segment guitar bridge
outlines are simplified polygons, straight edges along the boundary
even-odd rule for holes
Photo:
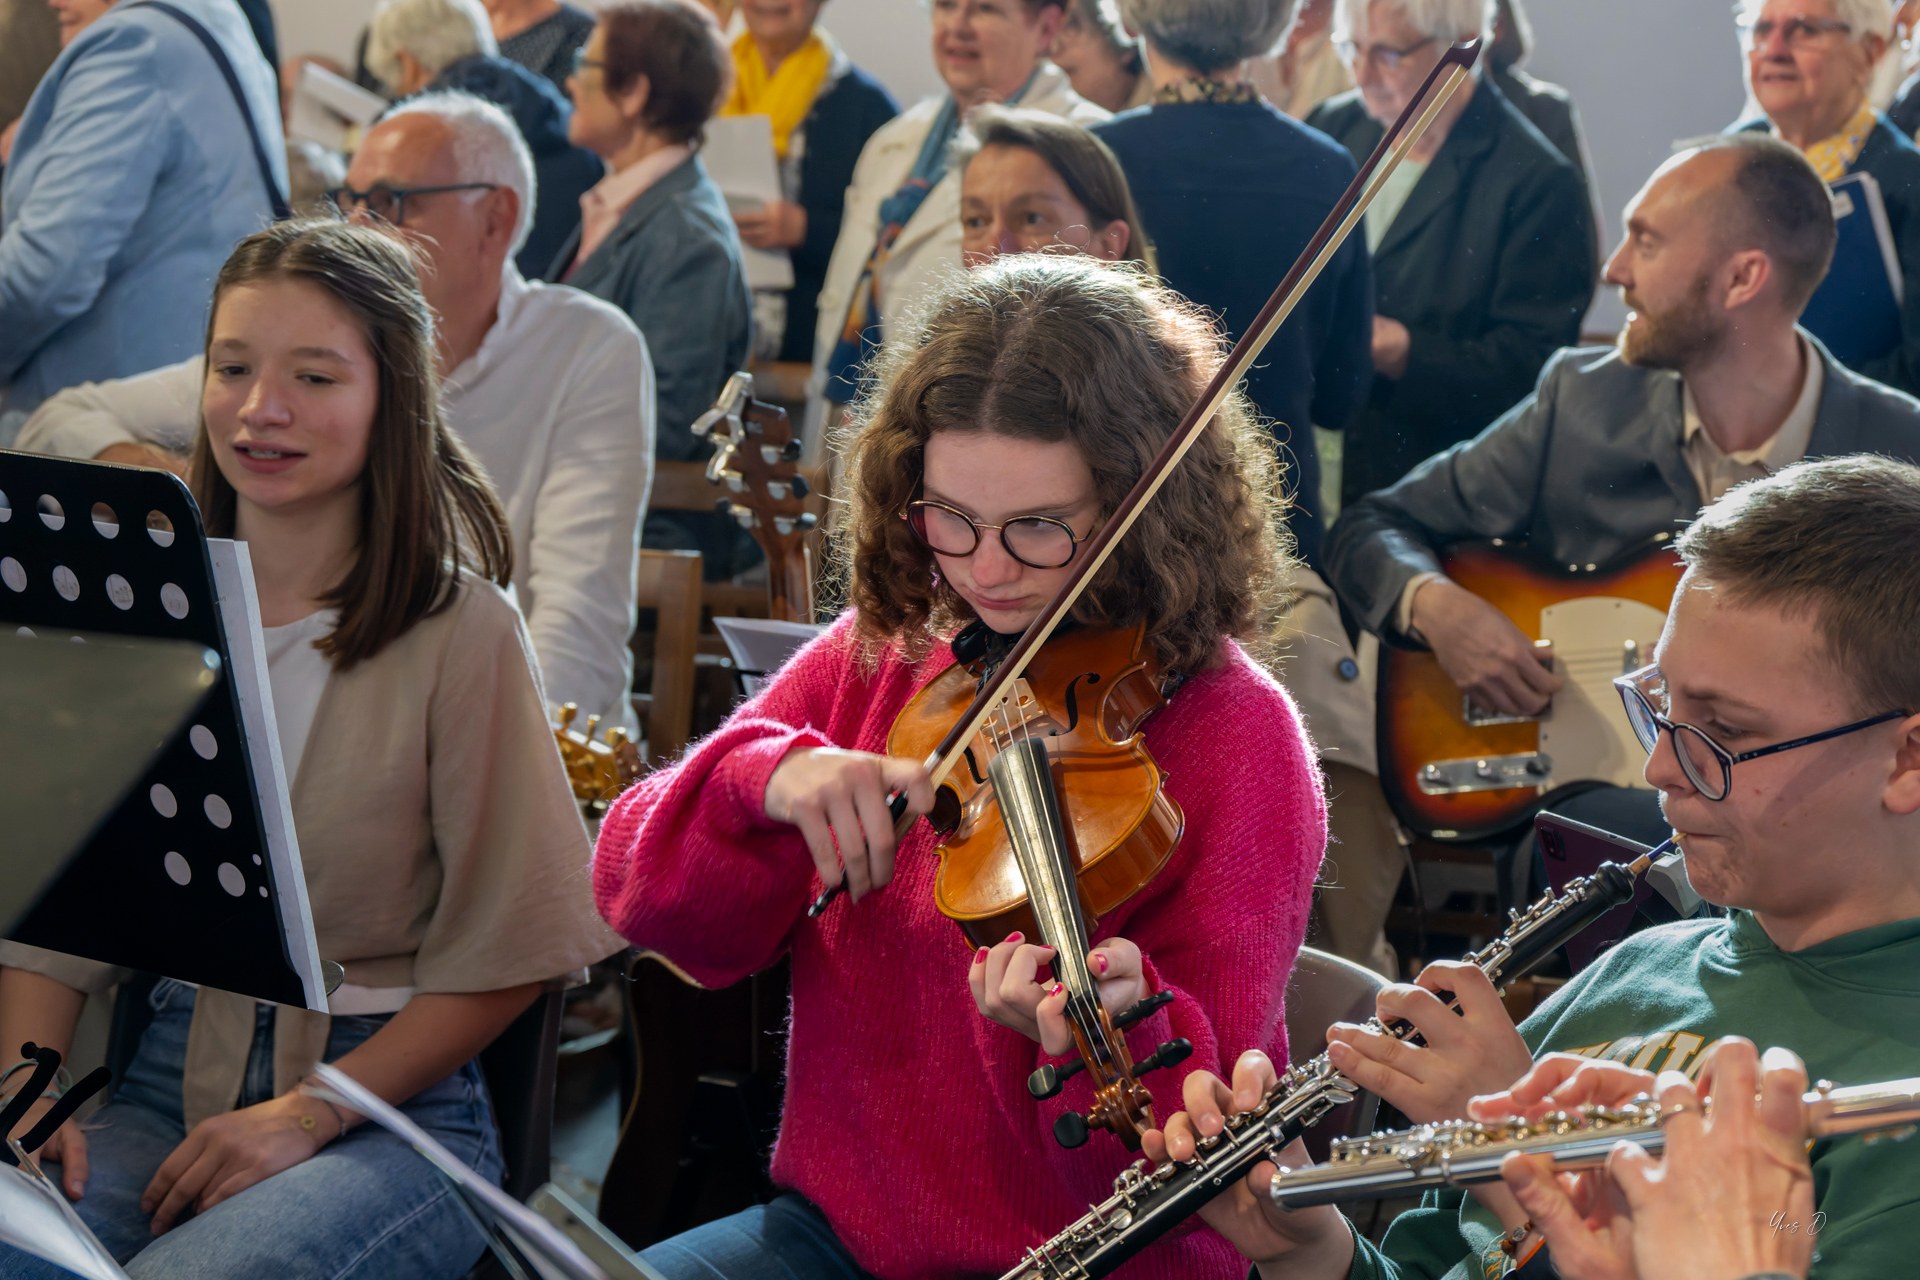
[[[1546,784],[1552,772],[1552,760],[1545,753],[1519,754],[1439,761],[1426,764],[1417,773],[1417,786],[1424,795],[1448,795],[1523,788],[1536,789]]]

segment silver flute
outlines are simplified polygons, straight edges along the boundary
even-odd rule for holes
[[[1113,1195],[1043,1245],[1034,1248],[1001,1280],[1094,1280],[1107,1275],[1234,1184],[1362,1090],[1334,1068],[1324,1052],[1285,1071],[1253,1109],[1227,1118],[1222,1133],[1199,1139],[1192,1160],[1150,1167],[1145,1160],[1136,1161],[1115,1179]],[[1573,881],[1558,895],[1548,892],[1524,911],[1512,910],[1506,932],[1466,958],[1499,987],[1520,978],[1607,911],[1630,900],[1639,877],[1657,860],[1678,856],[1677,842],[1671,839],[1628,864],[1604,863],[1591,875]],[[1414,1045],[1423,1041],[1409,1022],[1373,1019],[1366,1026]]]
[[[1616,1143],[1627,1140],[1656,1155],[1665,1149],[1664,1123],[1675,1113],[1644,1094],[1618,1106],[1586,1106],[1553,1112],[1534,1122],[1515,1120],[1482,1123],[1454,1120],[1333,1142],[1328,1162],[1276,1173],[1271,1190],[1274,1203],[1286,1209],[1420,1193],[1436,1187],[1464,1187],[1499,1180],[1501,1163],[1509,1153],[1522,1152],[1551,1158],[1556,1171],[1569,1172],[1601,1166]],[[1824,1138],[1856,1134],[1905,1137],[1920,1123],[1920,1076],[1877,1084],[1841,1087],[1822,1081],[1803,1097],[1808,1137]]]

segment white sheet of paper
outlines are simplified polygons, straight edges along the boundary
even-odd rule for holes
[[[337,151],[350,150],[357,132],[378,116],[389,104],[385,98],[310,62],[303,65],[290,102],[286,131],[289,138],[311,141]]]
[[[535,1267],[544,1280],[612,1280],[609,1276],[555,1226],[479,1175],[399,1111],[333,1066],[323,1064],[315,1068],[314,1077],[325,1089],[315,1091],[364,1116],[405,1140],[457,1188],[470,1205],[506,1234]]]
[[[824,625],[757,618],[717,617],[713,620],[728,649],[735,666],[745,673],[763,675],[777,671],[794,652],[826,629]]]
[[[127,1275],[73,1210],[63,1194],[41,1173],[32,1158],[13,1148],[21,1163],[18,1167],[0,1164],[0,1241],[50,1262],[88,1280],[128,1280]]]
[[[716,118],[708,122],[700,155],[711,177],[734,210],[751,210],[783,197],[769,117],[750,115]],[[743,261],[749,285],[754,289],[780,290],[793,288],[794,280],[790,255],[784,250],[761,250],[742,244]]]
[[[273,707],[258,602],[246,543],[211,537],[206,539],[214,586],[230,651],[230,675],[242,718],[256,793],[260,802],[283,929],[288,942],[290,962],[302,981],[308,1009],[325,1013],[329,1008],[303,869],[290,804],[290,794]]]

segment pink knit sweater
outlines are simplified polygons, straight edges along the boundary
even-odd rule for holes
[[[785,1109],[771,1168],[774,1181],[816,1203],[862,1267],[883,1280],[926,1280],[1000,1274],[1104,1197],[1129,1155],[1103,1131],[1076,1151],[1059,1148],[1050,1129],[1063,1107],[1085,1110],[1091,1100],[1083,1072],[1054,1101],[1035,1103],[1023,1081],[1047,1057],[1035,1042],[978,1014],[966,982],[972,952],[957,926],[934,908],[935,843],[923,822],[902,843],[892,884],[856,904],[840,899],[817,921],[804,914],[820,884],[797,828],[766,818],[762,801],[770,774],[789,750],[825,744],[880,753],[893,719],[915,692],[953,662],[944,645],[919,664],[889,658],[872,672],[856,664],[845,617],[675,766],[651,775],[622,795],[602,824],[593,881],[601,913],[635,945],[661,954],[707,987],[732,984],[792,952],[793,994]],[[1136,1058],[1176,1034],[1196,1047],[1186,1064],[1146,1077],[1163,1115],[1179,1108],[1180,1078],[1197,1067],[1219,1072],[1250,1046],[1286,1062],[1282,993],[1301,940],[1326,839],[1324,801],[1310,743],[1287,693],[1230,643],[1222,666],[1190,680],[1149,723],[1145,738],[1187,820],[1183,841],[1156,881],[1098,924],[1096,939],[1120,934],[1146,955],[1146,990],[1173,990],[1176,1000],[1129,1033]],[[1247,1266],[1219,1236],[1194,1224],[1146,1251],[1118,1274],[1131,1280],[1238,1280]]]

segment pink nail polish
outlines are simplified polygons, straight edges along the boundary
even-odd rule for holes
[[[1056,982],[1052,988],[1046,993],[1050,996],[1057,995],[1063,991],[1063,984]]]
[[[1093,957],[1094,965],[1098,972],[1104,975],[1108,971],[1109,963],[1105,954],[1096,952]]]
[[[974,958],[973,964],[978,964],[984,962],[987,958],[989,954],[989,948],[982,946],[978,950]]]
[[[1024,941],[1024,936],[1022,932],[1016,931],[1007,936],[1007,941],[1019,943]]]

